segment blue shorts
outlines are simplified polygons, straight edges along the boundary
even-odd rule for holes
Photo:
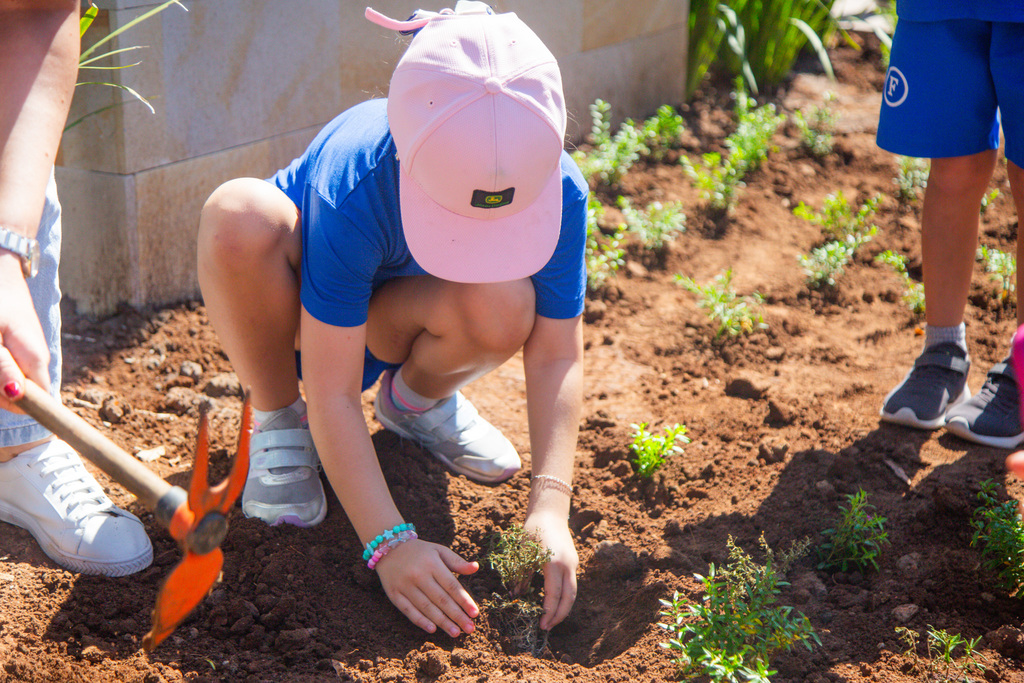
[[[378,359],[366,348],[364,354],[364,359],[362,385],[362,391],[365,391],[373,385],[384,371],[398,367],[402,364],[389,363]],[[301,354],[296,350],[296,365],[298,369],[298,373],[300,380],[302,376]]]
[[[902,19],[897,23],[888,71],[885,79],[877,139],[878,145],[889,152],[912,157],[935,158],[966,156],[999,147],[1000,118],[1005,139],[1005,157],[1019,166],[1024,166],[1024,23],[983,21],[968,19],[928,22],[915,22]]]

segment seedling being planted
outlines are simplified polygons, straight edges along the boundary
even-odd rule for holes
[[[974,530],[971,541],[972,546],[980,548],[983,567],[996,574],[998,587],[1012,597],[1019,596],[1024,583],[1024,527],[1018,514],[1018,505],[1016,501],[1001,502],[996,495],[997,486],[990,480],[983,482],[981,490],[977,495],[980,505],[973,513],[971,525]]]
[[[820,561],[818,565],[819,569],[843,571],[854,570],[865,572],[869,569],[878,570],[877,558],[880,554],[882,546],[889,544],[888,535],[884,528],[886,518],[870,513],[875,507],[867,502],[867,493],[862,489],[857,492],[846,496],[848,503],[847,507],[840,506],[841,513],[839,521],[833,528],[826,529],[823,534],[827,540],[819,548]]]
[[[708,576],[695,576],[703,584],[705,595],[700,603],[689,603],[676,592],[670,600],[659,600],[666,609],[660,613],[668,621],[658,624],[669,633],[669,640],[660,644],[674,656],[674,662],[683,676],[707,675],[714,681],[767,683],[776,672],[769,669],[770,657],[777,651],[788,650],[800,642],[810,650],[813,643],[821,643],[807,618],[790,607],[776,605],[779,587],[786,585],[784,575],[793,562],[807,552],[809,541],[797,542],[776,561],[774,553],[762,536],[760,543],[766,557],[764,565],[759,565],[728,537],[729,561],[726,568],[717,572],[712,564]]]
[[[679,454],[683,452],[681,445],[690,444],[690,438],[685,436],[687,429],[686,425],[676,424],[665,428],[664,436],[659,436],[647,431],[648,423],[632,424],[633,431],[632,435],[633,441],[629,448],[635,456],[631,460],[640,479],[648,479],[665,464],[667,458],[674,454]]]
[[[488,605],[495,615],[501,630],[509,636],[520,651],[528,651],[537,656],[546,645],[547,633],[542,640],[538,638],[538,622],[543,610],[540,598],[532,588],[533,579],[551,559],[552,551],[544,547],[536,536],[517,524],[513,524],[510,528],[498,534],[488,557],[491,567],[497,571],[506,591],[505,595],[494,594]]]
[[[699,285],[691,278],[676,274],[675,279],[676,283],[698,296],[698,306],[703,309],[712,323],[718,326],[715,335],[716,339],[726,335],[733,337],[768,328],[760,309],[765,299],[757,292],[745,297],[739,297],[730,284],[734,273],[731,268],[715,277],[713,281],[706,285]]]

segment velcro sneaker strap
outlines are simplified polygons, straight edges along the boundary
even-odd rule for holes
[[[295,466],[318,467],[318,460],[310,432],[305,429],[290,429],[288,430],[274,430],[254,434],[251,439],[251,468],[260,469]]]
[[[915,360],[915,367],[928,366],[934,366],[946,368],[957,372],[966,375],[970,366],[966,359],[948,354],[933,352],[924,352]]]
[[[1007,377],[1016,382],[1016,374],[1011,364],[1003,362],[993,365],[988,374],[991,375],[1002,375]]]

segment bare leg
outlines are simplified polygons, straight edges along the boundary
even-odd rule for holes
[[[448,282],[429,276],[395,278],[382,286],[371,298],[367,328],[367,345],[377,358],[389,362],[404,362],[403,377],[413,390],[426,397],[441,398],[453,395],[458,389],[504,363],[522,347],[532,330],[535,317],[535,294],[530,280],[488,284],[463,284]]]
[[[996,149],[968,156],[933,159],[924,200],[922,219],[922,245],[924,286],[927,300],[925,317],[928,325],[938,327],[957,326],[963,321],[975,257],[978,234],[980,202],[991,178],[997,157]]]
[[[289,405],[299,398],[295,352],[300,310],[298,273],[301,253],[300,213],[293,202],[276,187],[262,180],[243,178],[224,183],[208,199],[201,213],[198,248],[198,275],[209,317],[243,386],[250,387],[254,407],[263,410],[275,410]]]

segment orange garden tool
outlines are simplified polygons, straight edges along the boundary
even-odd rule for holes
[[[210,487],[207,481],[209,458],[208,420],[206,410],[202,411],[194,466],[188,493],[168,483],[34,383],[26,379],[24,395],[14,400],[17,406],[62,439],[137,497],[178,542],[186,556],[164,581],[153,611],[152,627],[143,640],[143,647],[150,652],[171,633],[174,629],[208,593],[219,576],[224,557],[219,546],[227,534],[227,514],[243,489],[249,466],[249,436],[251,421],[251,406],[247,396],[243,407],[241,433],[231,472],[218,486]]]

